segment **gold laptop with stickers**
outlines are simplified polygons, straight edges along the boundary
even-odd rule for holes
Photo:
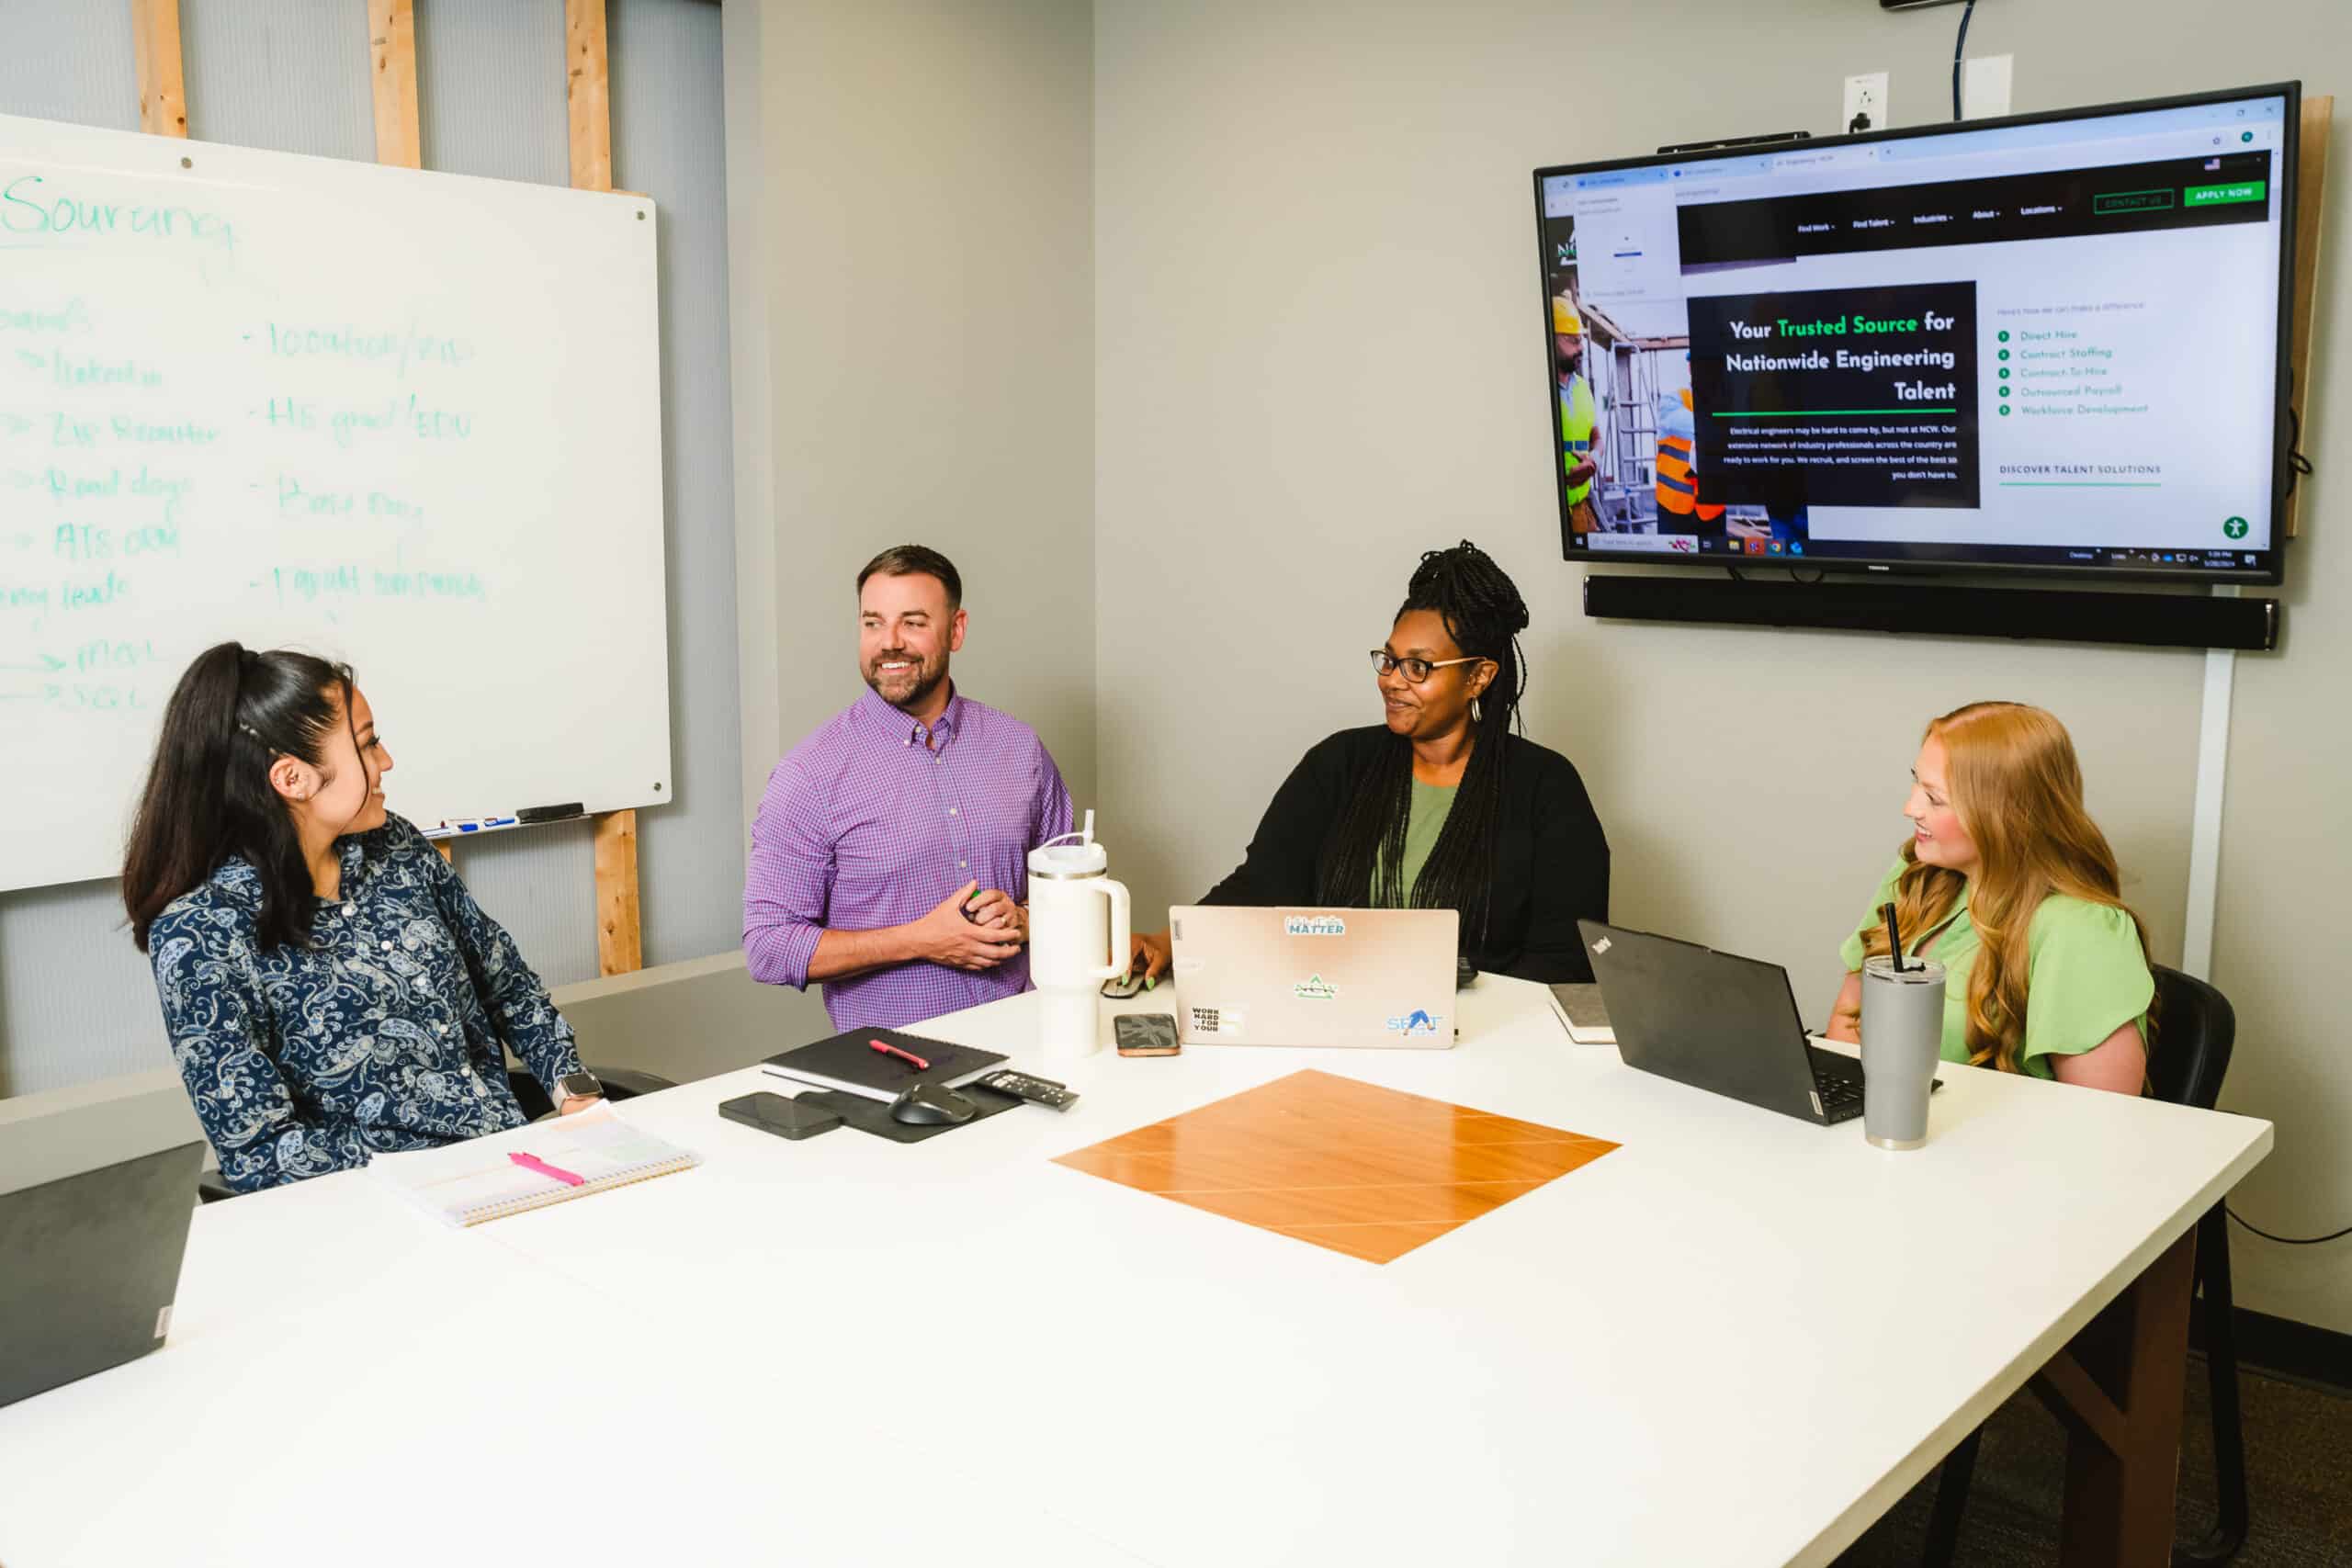
[[[1179,1037],[1187,1044],[1450,1049],[1456,1041],[1455,985],[1459,915],[1453,910],[1196,906],[1170,909]]]

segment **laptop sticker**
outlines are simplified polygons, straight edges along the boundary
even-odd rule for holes
[[[1294,985],[1292,991],[1295,997],[1301,999],[1322,1000],[1335,1000],[1338,995],[1336,987],[1323,979],[1318,974]]]
[[[1408,1039],[1438,1034],[1445,1015],[1422,1010],[1414,1010],[1407,1013],[1388,1018],[1385,1024],[1390,1032]]]
[[[1201,1034],[1235,1034],[1241,1032],[1243,1025],[1243,1012],[1238,1009],[1208,1007],[1193,1007],[1190,1010],[1193,1032]]]
[[[1343,919],[1335,915],[1284,916],[1284,934],[1290,936],[1322,937],[1338,937],[1346,934],[1346,924]]]

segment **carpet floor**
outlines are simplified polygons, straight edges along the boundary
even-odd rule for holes
[[[2352,1562],[2352,1395],[2247,1370],[2241,1376],[2252,1528],[2231,1568],[2342,1568]],[[1958,1540],[1957,1562],[1972,1568],[2044,1568],[2056,1561],[2066,1438],[2056,1419],[2030,1393],[2021,1393],[1987,1422]],[[2201,1359],[2191,1357],[2177,1522],[2178,1540],[2200,1540],[2216,1517],[2207,1377]],[[1838,1560],[1841,1568],[1912,1568],[1918,1563],[1938,1481],[1932,1472]]]

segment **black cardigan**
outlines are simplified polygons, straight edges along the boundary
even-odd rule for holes
[[[1575,767],[1557,752],[1516,736],[1510,736],[1487,933],[1483,943],[1464,925],[1464,952],[1478,970],[1553,983],[1591,981],[1590,965],[1575,922],[1579,919],[1607,920],[1610,852],[1600,825]],[[1247,850],[1245,861],[1202,900],[1208,905],[1290,906],[1316,904],[1319,854],[1389,731],[1375,726],[1337,732],[1309,750],[1276,793]],[[1369,898],[1367,888],[1348,902],[1361,908]]]

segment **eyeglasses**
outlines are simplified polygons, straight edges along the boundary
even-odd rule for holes
[[[1480,657],[1475,656],[1434,661],[1416,657],[1398,659],[1384,649],[1374,649],[1368,654],[1379,674],[1384,676],[1401,669],[1408,682],[1418,685],[1426,682],[1436,670],[1456,665],[1481,662]]]

